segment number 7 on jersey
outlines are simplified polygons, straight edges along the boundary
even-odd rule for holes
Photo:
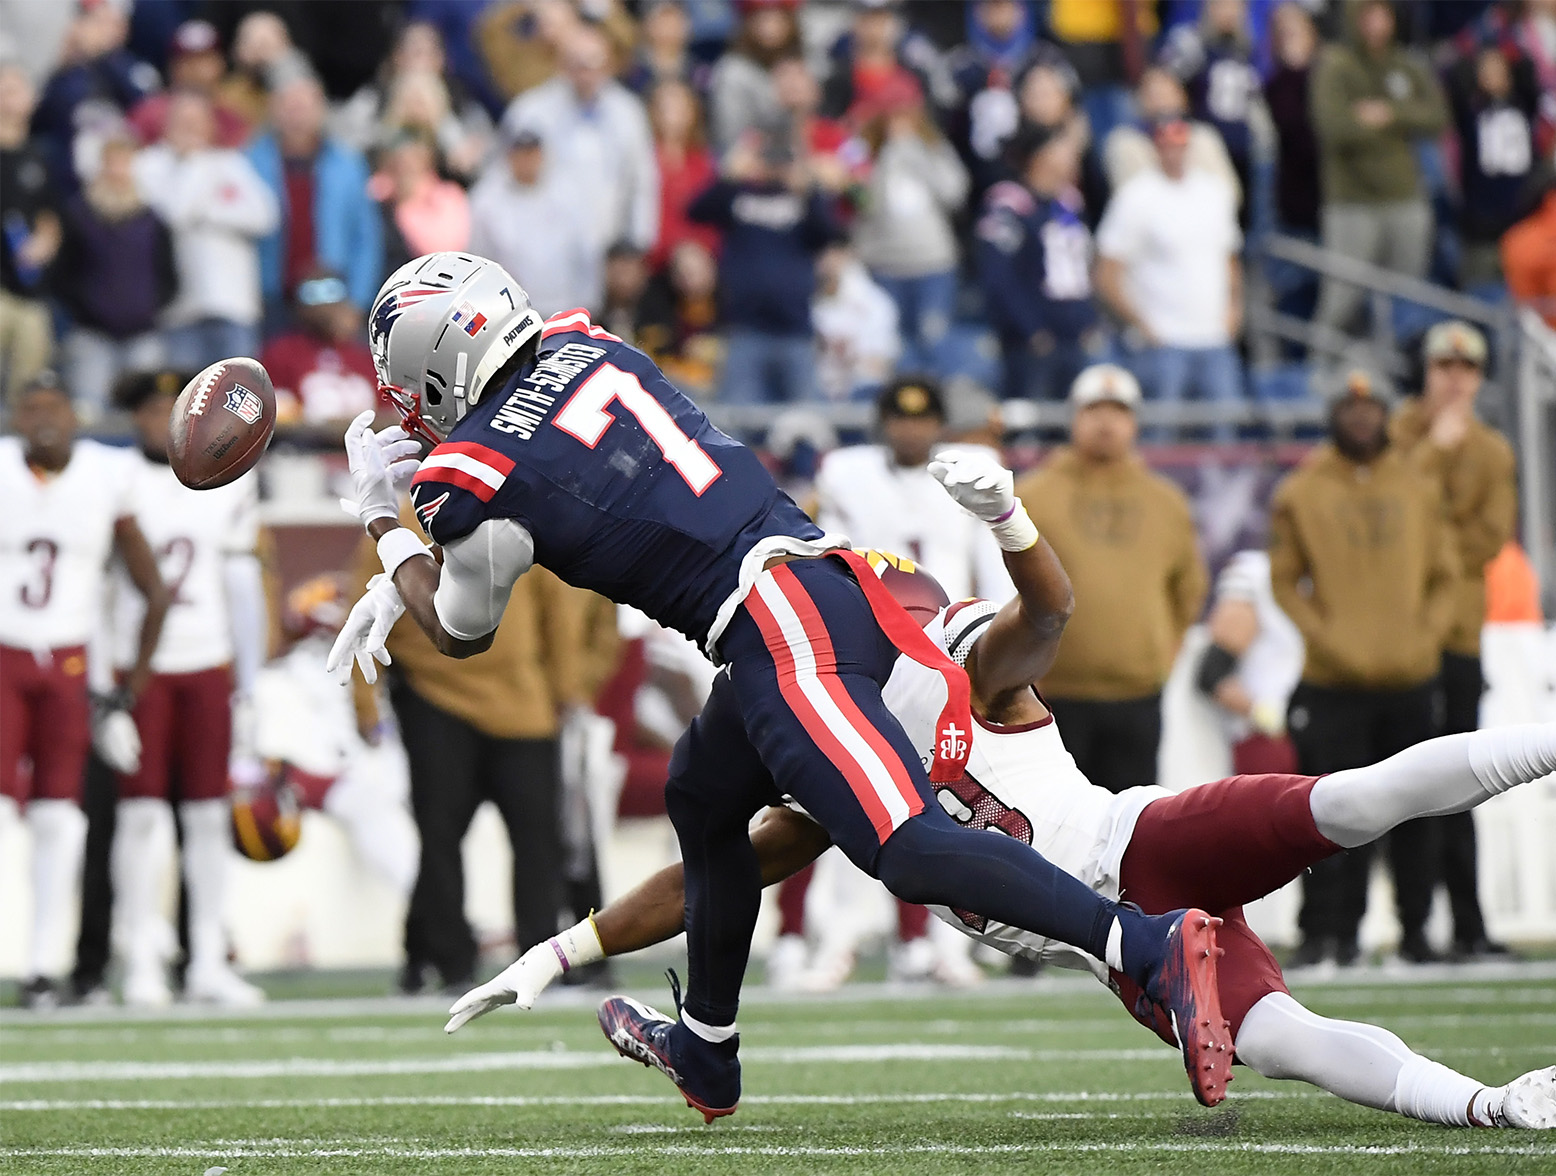
[[[700,497],[723,472],[697,442],[685,434],[668,412],[635,376],[610,364],[603,364],[574,393],[553,420],[553,424],[591,449],[595,448],[616,418],[606,407],[614,401],[633,416],[695,495]]]

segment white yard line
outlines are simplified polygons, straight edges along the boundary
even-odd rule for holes
[[[228,1109],[343,1109],[405,1107],[536,1108],[567,1107],[664,1106],[671,1097],[666,1096],[632,1095],[522,1096],[385,1096],[236,1099],[128,1099],[20,1100],[0,1101],[0,1112],[185,1111]],[[796,1094],[747,1095],[742,1098],[742,1106],[841,1106],[959,1104],[980,1105],[1010,1103],[1020,1104],[1121,1103],[1170,1101],[1187,1103],[1191,1096],[1184,1089],[1140,1092],[1085,1091],[1003,1092],[913,1092],[846,1095]],[[1310,1099],[1328,1097],[1312,1089],[1234,1091],[1230,1096],[1233,1101]]]
[[[983,1156],[1096,1153],[1155,1153],[1390,1156],[1556,1156],[1556,1147],[1536,1145],[1419,1145],[1325,1145],[1216,1141],[1212,1140],[1096,1142],[1040,1142],[1002,1145],[910,1144],[879,1147],[655,1144],[557,1147],[433,1147],[390,1144],[373,1146],[269,1140],[168,1147],[104,1147],[0,1148],[0,1158],[163,1158],[218,1159],[259,1158],[370,1158],[416,1160],[452,1160],[482,1158],[583,1160],[653,1157],[690,1158],[733,1156],[815,1158],[879,1157],[924,1155]]]

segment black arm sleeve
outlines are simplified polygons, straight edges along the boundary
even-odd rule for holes
[[[1238,661],[1237,657],[1219,645],[1210,644],[1200,658],[1195,680],[1196,687],[1207,696],[1212,696],[1220,683],[1235,672]]]

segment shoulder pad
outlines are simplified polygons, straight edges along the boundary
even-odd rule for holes
[[[545,320],[540,337],[543,343],[559,335],[569,333],[581,333],[593,338],[619,343],[624,341],[591,322],[588,311],[583,308],[576,308],[561,312]]]
[[[475,442],[447,441],[432,449],[413,479],[410,492],[416,515],[428,537],[440,545],[469,533],[488,515],[487,506],[515,467],[515,462],[497,450]]]

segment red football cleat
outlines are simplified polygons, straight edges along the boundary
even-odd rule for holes
[[[1178,1043],[1193,1092],[1200,1103],[1211,1108],[1224,1100],[1235,1050],[1229,1022],[1221,1014],[1216,962],[1225,951],[1216,945],[1216,931],[1223,921],[1197,909],[1185,910],[1169,934],[1164,960],[1148,987],[1148,995],[1166,1011]]]

